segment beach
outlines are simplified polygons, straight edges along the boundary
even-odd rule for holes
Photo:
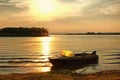
[[[61,74],[57,74],[56,72],[56,74],[48,73],[34,73],[20,74],[12,74],[0,75],[0,80],[120,80],[120,70],[106,70],[108,71],[103,71],[90,74],[67,74],[65,75]]]

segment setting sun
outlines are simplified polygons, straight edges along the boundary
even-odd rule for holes
[[[54,0],[37,0],[33,1],[30,8],[31,8],[31,11],[32,15],[37,16],[35,17],[45,20],[43,19],[48,19],[55,14],[56,8],[57,10],[56,4],[57,6],[57,2]]]
[[[53,12],[55,9],[55,1],[54,0],[50,1],[52,0],[41,0],[37,1],[34,1],[35,4],[32,6],[40,12],[45,14],[49,14]]]
[[[38,19],[36,20],[49,21],[55,19],[59,17],[68,15],[68,11],[69,13],[71,11],[71,7],[68,7],[70,6],[63,4],[65,3],[61,3],[57,0],[32,0],[31,3],[30,5],[29,3],[29,9],[30,7],[29,12],[33,18]]]

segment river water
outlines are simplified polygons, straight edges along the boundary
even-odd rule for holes
[[[20,73],[21,73],[48,72],[56,71],[54,72],[64,72],[62,73],[69,71],[69,72],[82,73],[80,74],[92,73],[104,70],[120,70],[120,36],[118,35],[52,35],[49,37],[0,37],[0,74]],[[48,57],[52,57],[58,55],[59,55],[62,50],[70,50],[74,53],[80,53],[86,51],[90,52],[91,51],[96,50],[98,55],[99,55],[99,62],[96,64],[91,64],[83,67],[79,67],[76,69],[62,69],[62,65],[61,68],[61,69],[52,70],[52,64],[49,62]]]

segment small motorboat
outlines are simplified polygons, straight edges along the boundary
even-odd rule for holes
[[[50,57],[49,60],[52,64],[54,66],[73,66],[85,64],[98,63],[98,54],[97,56],[96,51],[94,51],[91,53],[84,52],[80,54],[74,54],[74,56],[68,57],[64,56],[58,57]]]

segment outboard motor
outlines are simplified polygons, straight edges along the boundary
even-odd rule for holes
[[[96,51],[93,51],[92,54],[95,55],[96,55]]]

